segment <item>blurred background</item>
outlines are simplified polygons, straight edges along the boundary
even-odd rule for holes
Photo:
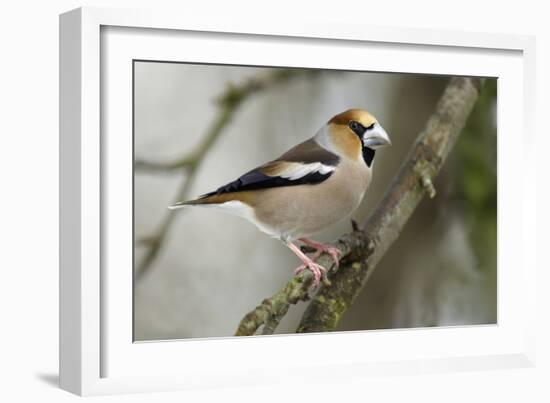
[[[151,340],[231,336],[244,315],[287,283],[299,261],[281,242],[267,237],[243,219],[212,209],[187,208],[171,212],[166,207],[173,202],[195,197],[236,179],[239,175],[275,157],[314,134],[331,116],[350,108],[365,108],[375,115],[391,137],[393,146],[378,151],[374,163],[374,178],[360,208],[352,216],[362,223],[381,197],[432,112],[450,77],[439,76],[202,65],[156,62],[134,62],[134,239],[134,340]],[[455,147],[436,181],[437,197],[423,200],[341,323],[338,330],[357,330],[496,323],[496,213],[497,205],[496,162],[496,79],[486,80],[482,93]],[[302,303],[290,309],[276,333],[294,332],[306,305]],[[316,238],[328,242],[351,230],[350,222],[342,222]]]

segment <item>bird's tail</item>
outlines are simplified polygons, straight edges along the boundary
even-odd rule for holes
[[[198,204],[200,204],[200,199],[195,199],[197,200],[193,200],[178,202],[168,206],[169,209],[172,210],[178,209],[182,208],[186,206],[190,206]]]
[[[196,199],[186,201],[178,202],[167,207],[172,210],[182,208],[186,206],[209,205],[213,205],[220,204],[224,203],[228,201],[235,200],[230,193],[220,194],[213,193],[209,194],[206,194]]]

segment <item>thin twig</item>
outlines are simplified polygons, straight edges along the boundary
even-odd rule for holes
[[[198,159],[194,152],[186,156],[178,160],[171,162],[159,162],[149,161],[141,159],[136,159],[134,162],[134,167],[136,171],[143,171],[160,173],[165,172],[179,172],[183,168],[193,166]]]
[[[202,141],[194,151],[171,162],[167,163],[152,162],[141,159],[136,159],[133,166],[137,171],[155,173],[181,172],[184,176],[173,202],[181,201],[186,198],[205,156],[227,126],[241,105],[249,96],[297,77],[310,77],[318,73],[314,70],[280,69],[273,72],[252,77],[246,80],[240,86],[230,85],[221,96],[217,97],[216,102],[219,108],[218,112],[213,122],[208,129]],[[136,268],[135,274],[137,279],[142,278],[144,274],[148,272],[160,251],[173,222],[175,215],[173,211],[167,210],[159,225],[152,235],[147,236],[137,242],[147,247],[144,258]],[[181,210],[178,215],[182,214]]]

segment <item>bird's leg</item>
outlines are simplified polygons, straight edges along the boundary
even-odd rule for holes
[[[286,244],[300,259],[304,263],[295,270],[295,274],[299,273],[307,268],[312,271],[314,278],[313,287],[317,287],[322,277],[326,273],[326,269],[322,266],[318,264],[313,260],[302,252],[299,247],[292,243],[289,240]]]
[[[317,249],[317,253],[314,256],[313,260],[316,260],[320,255],[320,254],[324,252],[329,254],[332,258],[337,269],[339,265],[339,258],[341,253],[339,249],[331,245],[319,243],[305,238],[300,238],[299,241],[316,249]]]

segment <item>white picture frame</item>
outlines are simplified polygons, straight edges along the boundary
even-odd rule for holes
[[[536,272],[534,257],[535,211],[530,172],[534,172],[532,119],[534,98],[534,38],[526,36],[377,27],[360,25],[283,21],[252,21],[236,18],[218,19],[141,10],[82,8],[60,15],[60,386],[64,389],[80,395],[89,395],[294,382],[310,377],[318,380],[364,376],[383,373],[394,374],[534,366],[534,296]],[[368,64],[369,70],[498,77],[499,190],[498,325],[488,326],[361,332],[177,341],[152,343],[132,343],[131,287],[126,246],[113,256],[111,242],[124,242],[132,228],[127,216],[102,212],[123,208],[131,194],[131,162],[127,148],[128,116],[128,60],[136,59],[180,60],[183,50],[187,61],[263,65],[361,69],[365,61],[354,62],[340,58],[322,59],[319,52],[306,62],[295,49],[313,45],[320,50],[381,53]],[[524,169],[514,174],[510,155],[512,146]],[[320,349],[338,348],[341,354],[333,356],[315,354]],[[114,261],[121,270],[104,271]],[[120,169],[108,162],[116,154]],[[102,74],[112,75],[116,80],[102,81]],[[455,340],[461,340],[460,348],[448,348]],[[500,178],[505,174],[516,190]],[[104,137],[115,128],[120,135]],[[503,125],[502,116],[515,116]],[[263,52],[258,48],[267,46],[272,50]],[[185,40],[185,49],[175,45]],[[110,197],[115,188],[119,189],[116,197]]]

